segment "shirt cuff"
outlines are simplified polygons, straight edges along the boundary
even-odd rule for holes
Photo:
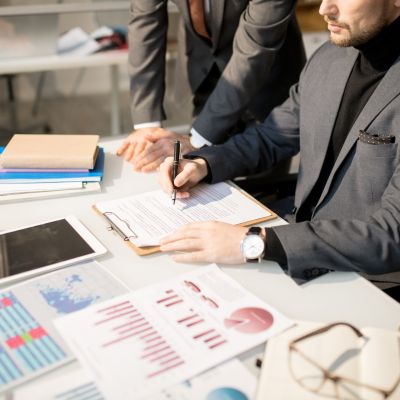
[[[285,270],[287,270],[287,256],[285,251],[278,237],[272,228],[266,228],[266,250],[265,254],[263,258],[266,260],[275,261],[280,264],[281,267]]]
[[[144,123],[134,124],[134,130],[145,128],[157,128],[161,127],[161,121],[153,121],[155,122],[150,122]]]
[[[190,133],[191,133],[190,142],[193,147],[197,149],[198,149],[206,145],[211,147],[212,143],[199,134],[192,126]]]

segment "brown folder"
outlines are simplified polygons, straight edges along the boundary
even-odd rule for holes
[[[51,134],[15,134],[6,147],[0,157],[0,167],[5,168],[79,168],[92,169],[95,163],[98,151],[99,135],[69,135],[59,134],[55,135]]]

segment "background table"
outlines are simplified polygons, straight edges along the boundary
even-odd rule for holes
[[[121,134],[120,128],[119,99],[119,65],[127,66],[128,54],[128,50],[114,50],[88,55],[53,55],[37,57],[19,58],[4,60],[0,61],[0,75],[28,73],[78,68],[95,67],[108,66],[110,69],[110,79],[111,83],[110,94],[111,118],[111,134],[116,135]]]
[[[114,155],[120,141],[116,139],[105,139],[102,144],[106,150],[105,174],[101,193],[53,199],[29,201],[0,206],[0,230],[15,228],[23,225],[39,223],[44,220],[56,218],[74,214],[89,228],[108,249],[108,253],[97,260],[133,289],[139,288],[202,267],[194,264],[178,264],[172,261],[169,256],[160,253],[144,257],[139,256],[116,234],[107,230],[107,222],[92,210],[92,205],[97,202],[152,190],[158,189],[156,174],[145,174],[135,173],[130,165]],[[339,321],[347,321],[360,327],[373,326],[382,328],[397,329],[400,325],[400,305],[362,277],[355,273],[334,272],[320,277],[301,286],[297,285],[290,277],[283,273],[279,265],[273,262],[264,261],[259,264],[228,266],[220,266],[225,272],[255,294],[291,318],[324,322]],[[262,345],[239,356],[254,372],[254,357],[261,355]],[[49,374],[55,376],[70,368],[76,368],[76,362]],[[283,222],[278,220],[269,222],[269,226]],[[47,375],[39,379],[46,379]]]

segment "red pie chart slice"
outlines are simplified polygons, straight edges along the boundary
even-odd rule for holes
[[[229,317],[224,320],[225,327],[229,329],[234,329],[239,332],[249,334],[253,334],[262,332],[268,330],[273,324],[273,317],[271,313],[264,309],[255,307],[249,307],[245,308],[242,308],[235,311]]]

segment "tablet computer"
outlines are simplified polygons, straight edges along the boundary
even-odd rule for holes
[[[63,218],[7,231],[0,232],[0,283],[21,279],[44,273],[104,254],[107,250],[83,224],[75,216],[68,216]]]

